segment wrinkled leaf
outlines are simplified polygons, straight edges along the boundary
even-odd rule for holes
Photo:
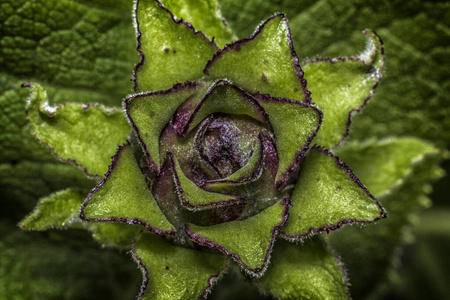
[[[139,279],[139,273],[129,256],[101,248],[94,242],[90,240],[89,234],[81,231],[70,230],[61,232],[57,231],[39,232],[18,232],[16,225],[8,222],[3,219],[0,225],[0,254],[2,258],[0,262],[0,296],[5,299],[99,299],[104,297],[115,300],[131,299],[136,295]]]
[[[2,208],[0,214],[2,218],[9,219],[18,222],[30,213],[38,199],[56,191],[67,188],[68,186],[85,191],[86,196],[89,190],[95,186],[95,182],[86,178],[85,174],[80,170],[73,166],[64,164],[57,162],[40,162],[23,161],[16,164],[0,164],[0,196]]]
[[[28,108],[28,117],[34,133],[40,140],[48,145],[57,156],[64,160],[69,161],[85,169],[88,174],[95,175],[101,175],[105,173],[110,162],[110,158],[113,154],[118,144],[124,143],[129,134],[130,128],[121,110],[111,109],[96,105],[86,105],[71,103],[61,105],[56,108],[49,107],[47,96],[44,89],[40,86],[36,84],[32,84],[33,91],[30,100]]]

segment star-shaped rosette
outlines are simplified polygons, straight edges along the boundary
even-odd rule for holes
[[[135,6],[138,47],[141,59],[134,72],[135,94],[124,100],[124,110],[132,131],[130,137],[117,151],[105,176],[82,205],[80,218],[93,222],[119,222],[143,227],[132,253],[145,275],[140,297],[146,299],[204,299],[229,263],[236,263],[264,289],[278,297],[296,299],[305,297],[338,299],[347,297],[347,286],[344,273],[338,260],[316,233],[337,229],[345,224],[370,223],[386,216],[383,208],[347,166],[332,151],[348,135],[351,117],[363,108],[381,79],[384,67],[383,45],[375,32],[367,31],[368,47],[359,57],[312,60],[301,65],[294,49],[288,22],[283,14],[274,15],[261,24],[250,37],[233,42],[233,36],[217,12],[215,1],[200,1],[199,5],[173,1],[137,0]],[[54,114],[43,109],[30,111],[30,118],[48,118]],[[66,155],[75,163],[81,154],[74,151]],[[46,134],[37,134],[44,142]],[[40,101],[30,102],[44,107]],[[57,113],[64,116],[64,107]],[[201,20],[198,15],[208,16]]]

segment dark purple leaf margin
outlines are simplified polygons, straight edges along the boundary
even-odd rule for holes
[[[378,86],[380,82],[385,71],[385,54],[384,45],[381,38],[375,31],[366,30],[362,33],[368,35],[372,33],[374,37],[372,40],[375,46],[375,51],[378,51],[378,46],[379,46],[382,62],[381,69],[373,68],[370,73],[374,74],[377,78],[368,95],[363,101],[363,103],[359,107],[351,109],[348,114],[347,121],[347,125],[341,139],[332,149],[335,149],[341,145],[346,139],[350,132],[350,128],[353,116],[356,114],[361,112],[366,106],[369,101],[374,95],[374,91]],[[302,66],[313,63],[327,62],[333,64],[348,61],[357,61],[361,62],[363,66],[369,67],[375,63],[376,63],[376,56],[373,61],[368,63],[360,57],[339,57],[337,58],[320,58],[302,63]]]
[[[214,63],[225,53],[231,51],[240,51],[241,47],[251,41],[255,38],[263,31],[266,24],[272,20],[277,18],[281,18],[286,25],[290,51],[291,51],[291,58],[292,58],[299,82],[302,88],[304,96],[304,103],[311,103],[311,92],[306,88],[307,82],[304,77],[304,73],[301,68],[298,57],[295,51],[293,44],[291,32],[287,19],[283,13],[279,13],[271,17],[266,20],[256,28],[255,32],[250,36],[246,38],[233,42],[227,45],[222,49],[216,52],[212,58],[213,59],[209,59],[203,71],[204,75],[210,76],[209,70]],[[263,95],[259,91],[256,95]]]
[[[115,222],[126,223],[131,225],[138,224],[143,226],[150,231],[158,235],[173,235],[177,232],[174,230],[170,230],[164,231],[151,226],[144,221],[137,218],[133,219],[122,218],[120,217],[98,218],[89,218],[85,216],[85,209],[91,200],[93,195],[105,184],[112,173],[116,167],[123,151],[132,145],[127,140],[127,143],[119,147],[116,154],[112,158],[112,162],[107,173],[105,174],[104,178],[91,192],[88,197],[82,205],[80,212],[80,217],[82,220],[96,222]]]
[[[216,207],[220,207],[241,204],[245,202],[245,200],[241,198],[232,198],[232,197],[228,200],[199,205],[194,205],[187,201],[184,195],[184,193],[175,168],[175,159],[172,153],[168,152],[167,155],[169,162],[169,164],[173,174],[176,187],[176,193],[180,201],[182,206],[190,210],[198,211],[199,210],[210,209]]]
[[[256,110],[260,115],[260,121],[267,122],[268,116],[263,108],[256,100],[245,91],[227,80],[221,79],[218,80],[210,87],[201,100],[196,106],[194,110],[189,117],[188,121],[184,124],[180,124],[180,126],[176,126],[178,134],[182,136],[186,136],[189,132],[190,127],[196,116],[202,107],[209,98],[216,88],[222,86],[228,86],[232,88],[239,93],[244,101],[248,102],[254,106]]]
[[[216,49],[218,50],[219,48],[214,41],[214,37],[211,41],[203,32],[195,30],[192,24],[182,19],[177,20],[174,14],[160,3],[160,1],[156,0],[136,0],[134,10],[134,16],[136,31],[137,44],[136,49],[140,57],[140,61],[136,65],[133,72],[132,80],[134,84],[134,92],[137,93],[138,87],[138,82],[137,73],[145,61],[145,56],[142,50],[141,36],[142,36],[139,23],[138,16],[138,9],[140,1],[155,1],[161,9],[167,12],[170,16],[174,23],[181,26],[185,26],[191,30],[194,35],[199,35],[201,36]]]
[[[317,228],[311,227],[307,232],[297,235],[291,235],[284,232],[279,233],[281,236],[289,240],[294,241],[301,240],[307,237],[320,232],[326,231],[327,233],[331,230],[335,230],[342,227],[344,225],[348,225],[368,223],[372,223],[380,219],[386,218],[387,215],[384,209],[378,201],[353,173],[351,169],[341,160],[336,156],[326,149],[315,144],[312,148],[313,151],[317,151],[322,153],[328,156],[333,159],[340,168],[345,171],[354,182],[373,200],[378,207],[381,215],[372,220],[348,219],[340,221],[334,224],[329,225],[325,225],[321,227]]]
[[[292,206],[289,199],[285,198],[279,202],[274,205],[278,205],[281,203],[285,208],[283,215],[280,222],[273,227],[271,240],[268,247],[263,263],[260,267],[256,268],[252,268],[245,264],[237,254],[229,252],[229,251],[220,245],[208,239],[196,234],[190,230],[189,224],[185,224],[185,231],[189,238],[200,245],[205,246],[212,249],[216,249],[222,252],[226,255],[232,258],[241,265],[246,272],[253,276],[257,277],[262,276],[268,265],[275,240],[281,229],[284,225],[289,217],[289,208]]]
[[[282,189],[283,187],[288,181],[291,175],[298,167],[300,162],[305,155],[309,148],[312,141],[318,133],[319,130],[323,121],[323,112],[319,109],[313,105],[309,103],[305,103],[285,98],[271,97],[271,96],[259,94],[254,97],[259,101],[266,102],[271,102],[282,103],[286,104],[299,105],[304,108],[310,108],[314,110],[318,114],[319,118],[318,124],[316,128],[309,136],[304,145],[301,145],[298,152],[295,154],[293,163],[289,166],[287,170],[282,174],[282,178],[276,183],[277,189]],[[276,122],[276,120],[271,120],[269,115],[269,122]]]
[[[141,93],[133,95],[125,99],[124,104],[124,110],[126,114],[128,120],[130,124],[135,132],[139,142],[144,152],[148,162],[150,168],[155,174],[159,174],[159,168],[157,163],[153,160],[147,147],[141,136],[141,133],[135,122],[130,114],[130,106],[132,101],[137,98],[142,98],[154,96],[166,95],[179,92],[183,90],[189,89],[194,90],[198,88],[198,84],[194,82],[187,81],[183,83],[178,83],[174,85],[168,90],[162,90],[158,91]],[[170,120],[167,120],[168,125]]]

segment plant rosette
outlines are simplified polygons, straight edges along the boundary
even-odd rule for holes
[[[120,240],[139,231],[131,252],[145,275],[140,295],[142,299],[183,299],[206,298],[212,287],[233,261],[264,290],[280,298],[293,299],[305,298],[336,299],[348,297],[346,278],[342,266],[317,233],[337,229],[345,224],[370,223],[386,216],[383,208],[353,173],[333,152],[348,134],[352,116],[361,110],[370,99],[383,74],[384,56],[381,40],[374,32],[365,31],[368,41],[366,50],[357,57],[310,60],[301,65],[294,49],[288,23],[283,14],[274,15],[261,24],[250,37],[236,41],[222,20],[212,1],[200,1],[198,5],[187,2],[139,0],[135,3],[138,50],[141,59],[134,72],[135,93],[124,100],[125,116],[119,108],[66,103],[54,108],[49,106],[45,90],[35,83],[25,84],[33,88],[28,109],[28,117],[35,135],[62,160],[77,164],[93,179],[107,173],[81,205],[81,219],[92,225],[99,241],[120,247]],[[73,189],[56,194],[60,205],[59,223],[65,225],[77,218],[81,200],[75,201]],[[21,223],[23,228],[33,229],[32,215]],[[49,213],[49,224],[56,222]],[[100,227],[109,223],[115,227]]]

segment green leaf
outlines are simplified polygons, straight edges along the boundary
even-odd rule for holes
[[[0,19],[2,25],[0,36],[0,69],[7,74],[13,75],[23,82],[32,80],[50,85],[58,89],[70,90],[73,94],[90,92],[91,97],[97,99],[102,98],[104,104],[113,105],[119,105],[123,96],[132,91],[131,75],[130,71],[139,58],[135,50],[135,37],[131,20],[132,7],[129,0],[120,0],[71,1],[65,0],[57,1],[35,0],[4,0],[2,4]],[[88,102],[94,102],[90,99],[84,100]]]
[[[394,135],[403,135],[419,137],[431,141],[441,147],[446,147],[450,141],[450,119],[446,117],[450,114],[450,107],[447,103],[450,90],[450,78],[447,70],[449,53],[447,41],[449,37],[447,20],[450,9],[450,3],[443,1],[400,1],[390,2],[370,1],[362,2],[357,5],[353,2],[339,2],[338,6],[334,0],[295,0],[273,1],[247,0],[249,1],[220,0],[221,10],[231,27],[239,37],[246,37],[260,21],[276,11],[284,11],[289,19],[295,48],[301,58],[334,57],[352,55],[358,52],[365,41],[360,31],[366,28],[375,30],[382,38],[387,52],[386,72],[380,85],[362,114],[354,115],[351,137],[364,140],[371,136],[379,138]]]
[[[25,215],[30,213],[39,198],[59,190],[65,189],[69,186],[75,189],[82,189],[87,195],[89,190],[95,186],[95,182],[86,178],[85,174],[77,168],[71,165],[67,165],[56,161],[52,162],[44,162],[22,161],[15,164],[0,164],[0,196],[2,208],[0,214],[0,218],[8,219],[12,220],[16,223],[23,219]]]
[[[182,84],[174,86],[168,90],[138,94],[130,97],[125,100],[125,110],[129,120],[138,136],[140,142],[154,171],[158,170],[161,163],[159,139],[162,131],[167,125],[174,114],[181,104],[186,101],[194,98],[200,100],[207,87],[193,83],[187,82]]]
[[[260,276],[266,269],[275,238],[277,235],[280,227],[286,222],[287,216],[287,208],[290,205],[288,201],[283,200],[258,214],[243,220],[227,222],[212,226],[203,227],[190,224],[186,225],[186,232],[192,240],[199,244],[210,248],[217,249],[236,260],[244,269],[248,273],[255,276]]]
[[[316,236],[310,240],[306,240],[304,243],[296,245],[282,240],[277,241],[272,254],[271,264],[264,276],[258,281],[262,288],[268,291],[277,297],[288,300],[303,299],[348,299],[346,278],[343,269],[338,260],[330,251],[320,237]]]
[[[247,115],[258,121],[263,122],[267,122],[267,116],[263,110],[254,99],[243,90],[226,80],[218,80],[211,86],[206,94],[202,97],[202,101],[198,103],[198,104],[193,111],[188,124],[184,130],[183,134],[185,134],[202,122],[208,116],[215,113],[221,113],[233,115]]]
[[[143,299],[165,299],[169,300],[176,299],[204,299],[209,292],[213,284],[224,269],[226,264],[225,258],[221,255],[197,250],[175,245],[162,238],[149,233],[144,233],[140,235],[133,252],[135,258],[140,265],[144,276],[144,280],[140,296]]]
[[[252,36],[227,46],[222,50],[218,51],[208,63],[204,71],[204,73],[215,79],[227,79],[252,94],[258,93],[269,94],[274,97],[280,97],[309,102],[309,94],[306,90],[302,72],[298,64],[298,59],[293,48],[289,28],[287,21],[281,13],[270,18],[261,25]]]
[[[15,224],[2,219],[0,226],[0,254],[2,258],[0,262],[0,294],[2,298],[11,299],[99,299],[106,297],[113,300],[132,299],[135,295],[139,280],[139,273],[127,255],[100,248],[95,242],[91,241],[88,233],[74,230],[39,232],[29,232],[19,231]]]
[[[218,205],[221,203],[228,202],[234,198],[233,196],[229,196],[222,194],[207,191],[203,189],[198,186],[188,178],[186,176],[183,172],[179,164],[175,158],[173,161],[175,166],[173,171],[174,175],[177,185],[177,194],[182,204],[189,209],[198,209],[202,207],[210,207]]]
[[[87,173],[93,175],[101,175],[105,173],[109,164],[111,155],[113,155],[117,145],[123,143],[129,135],[129,126],[121,111],[117,109],[107,109],[101,106],[95,105],[89,105],[85,106],[81,104],[69,103],[61,105],[56,108],[49,107],[46,93],[40,85],[32,84],[33,90],[28,108],[28,117],[35,135],[43,142],[47,144],[57,156],[63,160],[69,161],[79,166],[84,168]]]
[[[279,165],[276,177],[277,183],[285,181],[298,164],[300,159],[304,156],[307,149],[320,127],[322,122],[322,112],[313,106],[296,101],[291,101],[287,99],[279,99],[270,97],[260,96],[258,98],[259,102],[269,116],[269,120],[272,126],[275,137],[279,160]]]
[[[345,144],[344,146],[336,150],[335,154],[345,161],[351,168],[356,167],[355,171],[359,178],[376,197],[381,197],[403,183],[407,177],[412,174],[415,163],[421,163],[425,155],[438,155],[438,150],[430,144],[415,138],[392,138],[379,141],[372,139],[362,143],[354,142]]]
[[[315,140],[316,143],[327,148],[331,148],[340,142],[347,136],[352,116],[357,112],[361,111],[373,94],[373,89],[377,86],[381,79],[384,69],[384,52],[381,40],[374,32],[366,31],[365,33],[369,38],[366,49],[359,57],[353,58],[354,57],[331,59],[318,59],[304,63],[302,67],[305,73],[305,77],[308,82],[308,88],[311,92],[312,101],[323,111],[325,116],[321,128]]]
[[[376,291],[380,284],[389,279],[389,271],[399,263],[397,259],[399,245],[411,242],[413,238],[410,233],[410,229],[417,219],[417,211],[430,206],[430,200],[426,195],[432,191],[429,181],[441,177],[443,173],[438,164],[444,156],[442,152],[431,149],[429,144],[419,140],[402,139],[385,142],[362,144],[358,147],[354,144],[349,145],[354,151],[343,152],[345,159],[351,161],[350,167],[354,170],[356,175],[366,176],[368,186],[379,186],[380,182],[373,176],[368,176],[365,170],[378,168],[387,169],[389,165],[394,165],[399,161],[399,167],[404,168],[402,172],[396,173],[405,175],[400,182],[392,180],[396,184],[387,191],[379,191],[379,200],[390,216],[375,226],[369,226],[360,228],[354,227],[343,228],[329,235],[329,241],[346,263],[350,278],[352,278],[351,294],[356,298],[363,298]],[[409,157],[410,165],[405,165],[401,152],[396,156],[383,152],[389,150],[392,144],[404,150],[405,157]],[[369,159],[363,160],[358,159],[359,151],[369,153]],[[388,171],[387,178],[395,178],[394,173]],[[382,163],[376,158],[380,156],[386,158]],[[364,261],[366,268],[361,268],[361,261]],[[372,152],[369,148],[370,144],[374,148]],[[356,159],[352,162],[353,155]],[[391,185],[385,185],[386,189]]]
[[[163,234],[173,233],[174,228],[167,220],[159,208],[146,182],[146,177],[142,174],[134,156],[133,150],[129,144],[120,147],[117,153],[113,158],[113,162],[103,181],[91,193],[81,209],[81,218],[90,221],[119,222],[124,222],[130,224],[139,224],[156,233]]]
[[[386,216],[384,211],[376,200],[345,164],[329,152],[321,148],[313,147],[303,162],[298,181],[291,195],[292,207],[290,211],[290,217],[283,229],[283,235],[290,239],[299,239],[316,232],[334,230],[346,224],[372,222]]]
[[[78,217],[80,208],[85,198],[85,193],[78,190],[69,189],[58,192],[40,200],[32,214],[22,221],[19,225],[22,229],[29,230],[45,230],[51,228],[56,228],[58,229],[67,228],[71,222],[75,222]]]
[[[121,223],[102,223],[99,222],[95,223],[89,223],[88,228],[92,233],[92,237],[103,246],[108,246],[129,249],[133,245],[137,238],[138,233],[143,229],[140,226]]]
[[[230,43],[235,38],[226,24],[220,13],[218,1],[216,0],[186,0],[182,1],[170,0],[161,0],[161,3],[175,15],[177,19],[183,19],[192,24],[196,30],[203,32],[211,41],[214,37],[214,42],[221,48],[226,44]]]
[[[136,2],[136,9],[138,40],[138,50],[141,56],[141,62],[136,66],[135,73],[135,91],[140,92],[169,89],[176,83],[181,83],[187,81],[193,81],[203,77],[202,70],[206,61],[215,53],[217,46],[200,32],[195,32],[193,28],[184,21],[175,21],[174,16],[156,0],[140,0]]]

